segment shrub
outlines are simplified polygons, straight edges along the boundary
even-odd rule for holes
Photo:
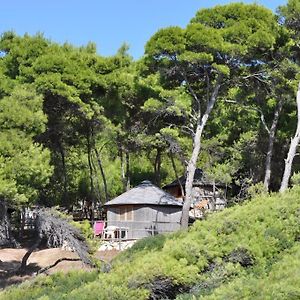
[[[259,196],[248,202],[208,216],[207,220],[197,222],[187,231],[180,231],[174,234],[157,236],[140,241],[132,248],[115,260],[109,273],[101,273],[95,279],[76,285],[67,281],[62,285],[55,280],[50,283],[55,293],[49,294],[47,285],[41,283],[28,285],[37,296],[47,295],[51,299],[131,299],[147,299],[152,295],[160,294],[159,279],[168,287],[178,288],[179,292],[190,290],[189,294],[178,295],[178,299],[191,299],[195,298],[204,299],[250,299],[254,289],[263,293],[252,299],[298,299],[300,277],[298,269],[292,265],[292,257],[300,260],[300,249],[293,251],[289,249],[296,247],[299,238],[300,218],[300,187],[296,187],[284,194],[276,194],[272,196]],[[23,293],[19,288],[15,288],[1,294],[2,299],[15,299],[6,297]],[[82,274],[72,280],[79,280],[86,275]],[[277,269],[282,263],[283,269],[281,273]],[[269,284],[278,294],[273,294]],[[284,285],[279,281],[285,276]],[[294,282],[293,277],[297,278],[298,282]],[[262,289],[261,282],[265,285]],[[37,299],[34,295],[31,299]],[[288,259],[284,257],[290,255]]]
[[[62,273],[56,273],[50,276],[40,275],[31,281],[25,282],[17,288],[12,287],[7,289],[3,294],[0,294],[0,300],[13,300],[20,299],[24,300],[39,299],[64,299],[70,290],[77,288],[90,282],[95,280],[98,276],[98,272],[94,271],[92,272],[74,271],[66,274]]]

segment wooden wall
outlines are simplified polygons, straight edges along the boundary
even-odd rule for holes
[[[148,205],[150,206],[142,205],[131,205],[132,212],[129,212],[130,206],[128,205],[121,205],[117,206],[112,206],[107,208],[107,226],[113,226],[124,227],[128,228],[128,239],[138,239],[160,233],[164,233],[176,231],[180,228],[180,223],[181,213],[182,207],[178,206],[168,206]],[[127,215],[124,218],[123,213],[125,209]]]

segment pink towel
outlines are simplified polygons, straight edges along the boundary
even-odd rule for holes
[[[95,221],[93,228],[94,229],[94,233],[95,237],[97,235],[101,235],[103,233],[105,225],[105,222],[103,221]]]

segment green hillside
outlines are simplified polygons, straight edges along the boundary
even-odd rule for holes
[[[222,212],[209,216],[206,221],[198,222],[190,228],[189,232],[182,231],[168,236],[158,236],[140,241],[131,249],[123,253],[115,260],[112,268],[109,272],[91,273],[72,273],[67,276],[61,275],[38,278],[33,282],[24,284],[17,288],[11,288],[0,294],[0,299],[128,299],[228,299],[300,299],[300,246],[298,242],[300,238],[300,188],[297,187],[282,195],[262,196],[243,205],[230,208]]]

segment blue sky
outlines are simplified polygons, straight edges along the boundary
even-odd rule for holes
[[[143,56],[144,46],[148,39],[159,29],[167,26],[176,25],[184,27],[195,14],[198,9],[228,3],[233,1],[201,0],[82,0],[50,0],[46,1],[40,0],[0,0],[0,34],[8,30],[12,30],[21,35],[25,33],[34,34],[41,31],[48,38],[58,43],[68,42],[76,46],[85,45],[90,41],[97,43],[98,53],[102,55],[113,55],[124,41],[130,45],[129,53],[135,58]],[[261,0],[255,2],[263,5],[275,11],[278,6],[286,4],[286,0]],[[248,3],[252,3],[255,1],[242,1]]]

